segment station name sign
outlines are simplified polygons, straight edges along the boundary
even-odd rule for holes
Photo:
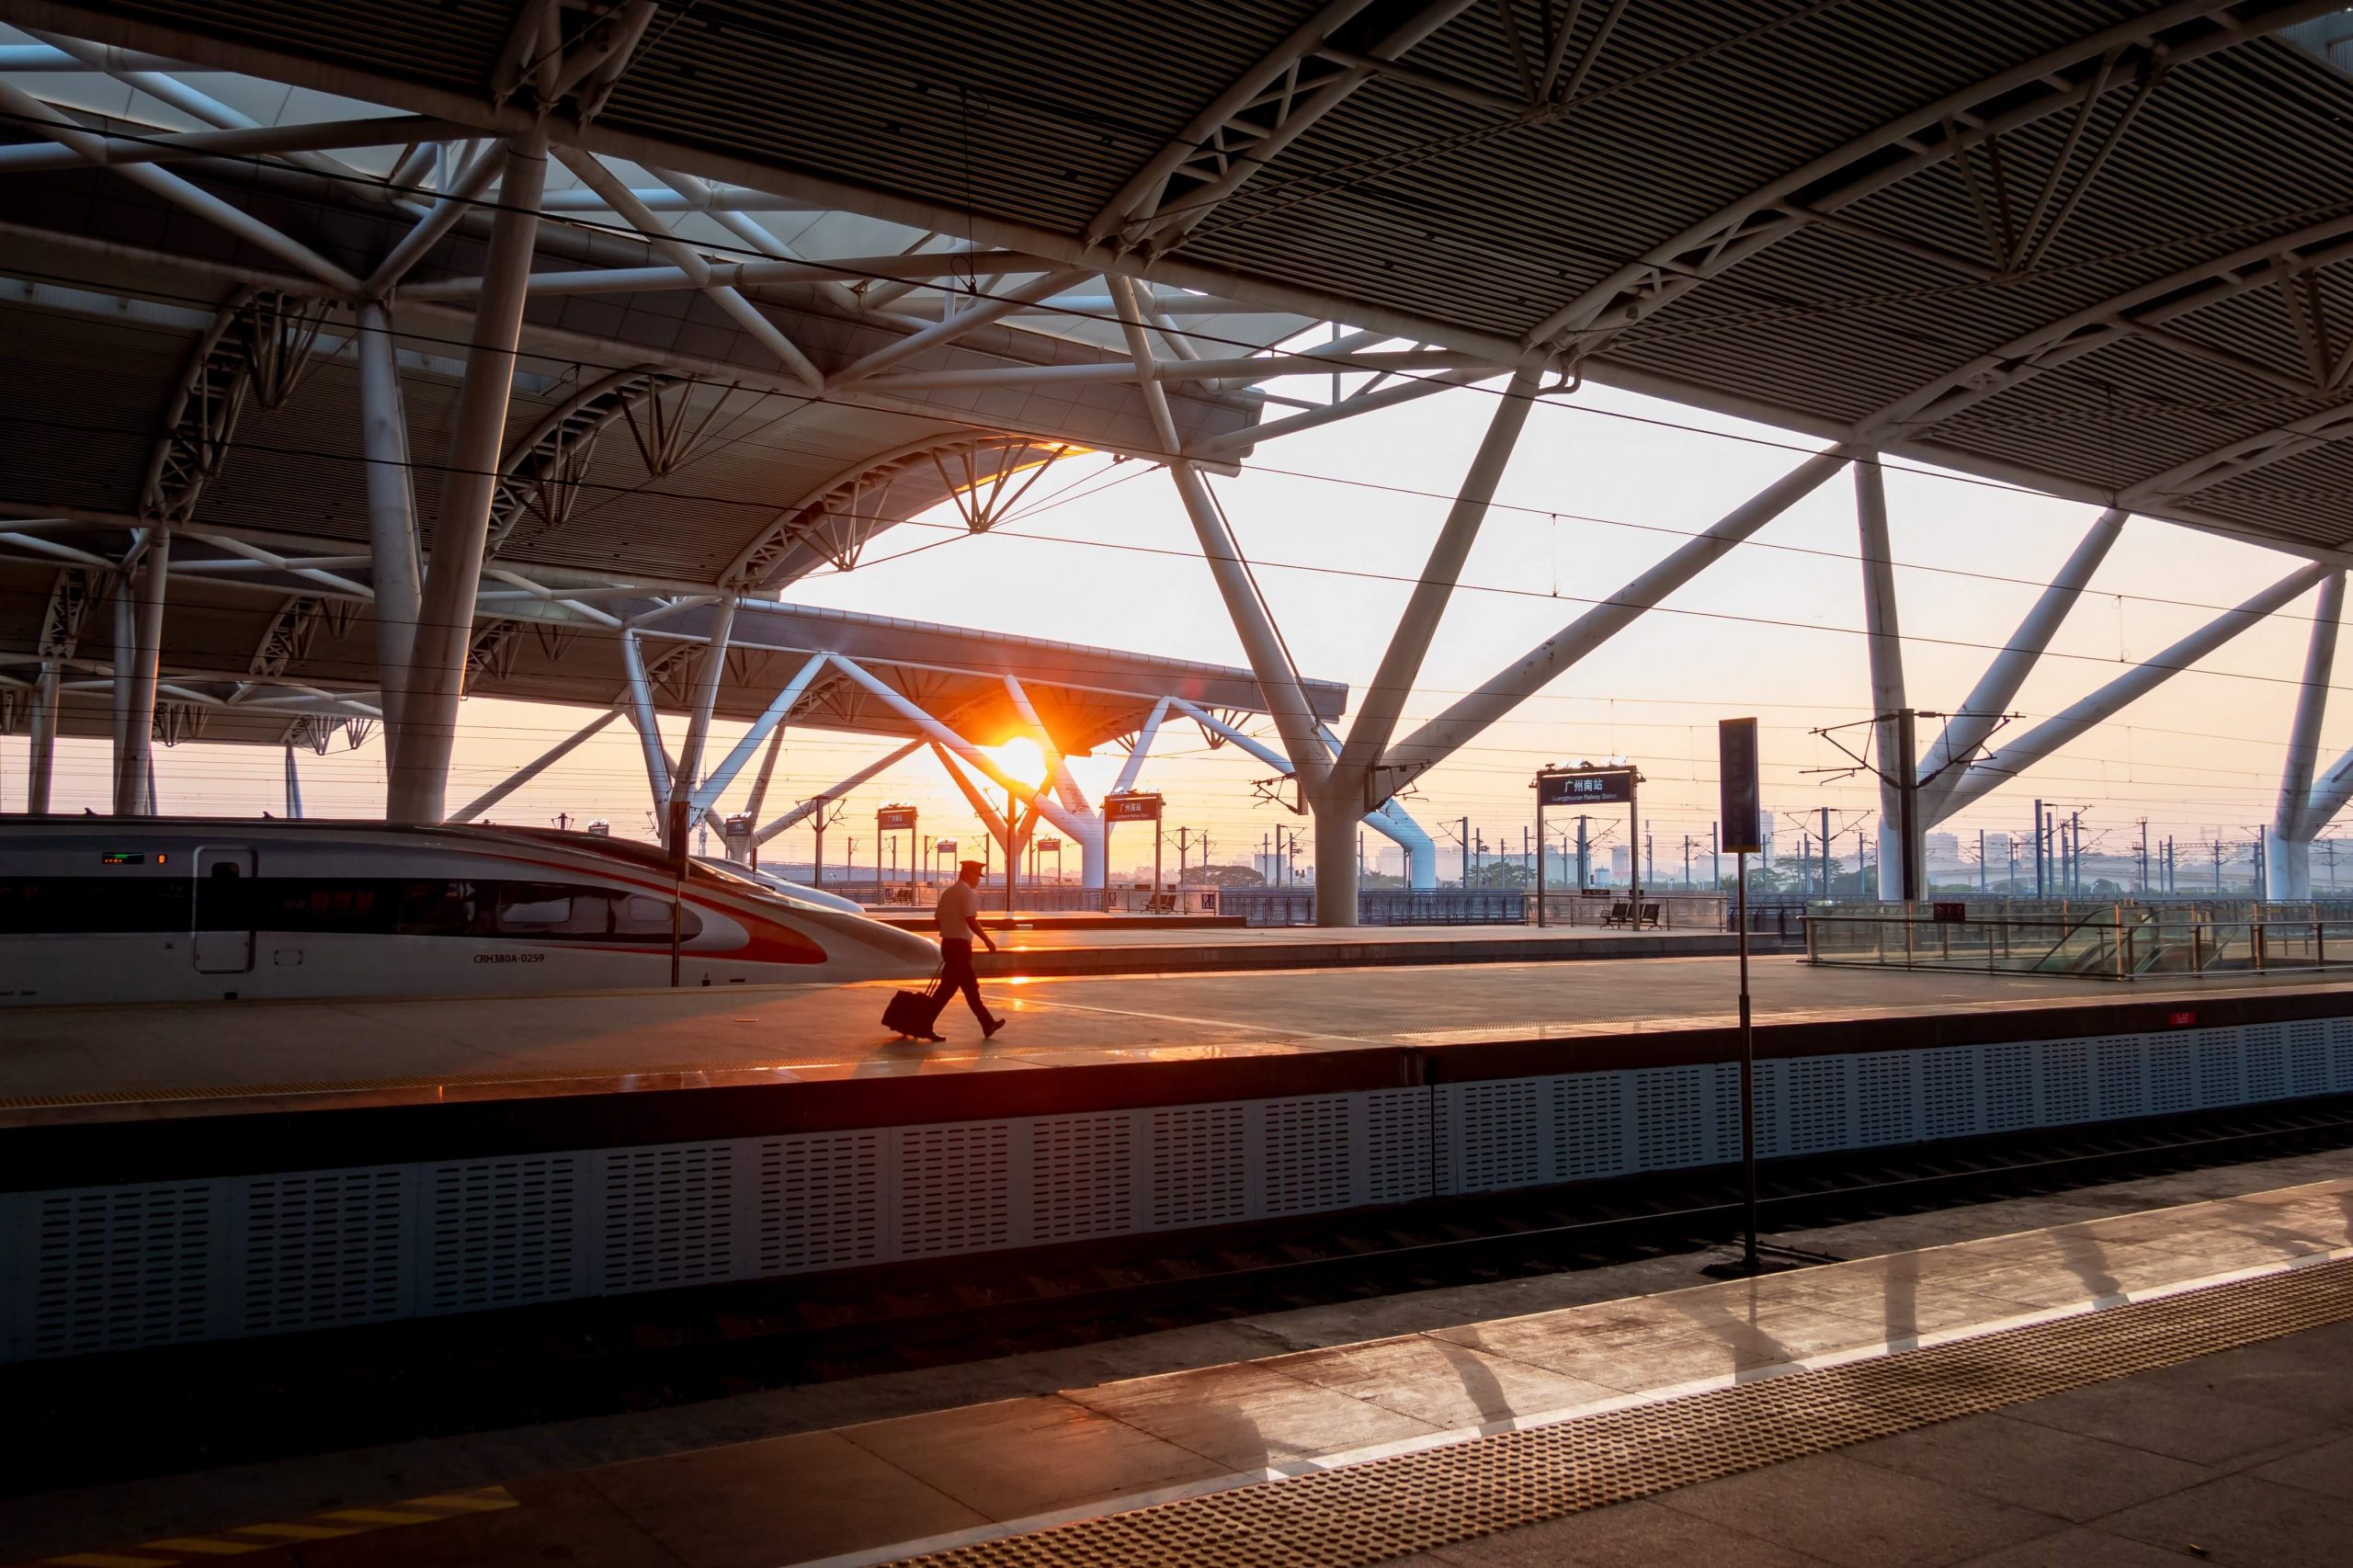
[[[1162,817],[1164,797],[1157,793],[1131,793],[1123,795],[1110,795],[1104,798],[1102,805],[1106,823],[1136,822],[1159,822]]]
[[[1634,798],[1637,771],[1631,767],[1539,773],[1537,780],[1540,801],[1544,806],[1575,806],[1630,803]]]
[[[877,812],[877,825],[880,832],[914,831],[917,828],[918,814],[916,807],[905,805],[894,805],[880,808]]]

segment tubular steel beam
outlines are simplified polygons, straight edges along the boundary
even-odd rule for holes
[[[712,282],[710,263],[697,249],[676,235],[660,218],[643,207],[595,154],[561,146],[554,153],[563,164],[602,197],[643,236],[684,271],[689,279],[778,359],[787,371],[812,392],[824,389],[825,377],[796,345],[752,302],[731,286]]]
[[[951,342],[972,331],[1063,290],[1086,274],[1071,270],[1049,271],[1003,294],[982,296],[955,314],[863,357],[837,370],[827,384],[835,390],[868,379],[891,366]]]
[[[2313,822],[2308,808],[2345,597],[2346,574],[2336,570],[2322,580],[2286,754],[2274,820],[2266,835],[2266,893],[2273,899],[2298,900],[2311,897],[2309,846],[2320,824]]]
[[[1017,677],[1008,674],[1003,677],[1007,695],[1017,713],[1036,735],[1049,768],[1055,793],[1065,810],[1074,817],[1082,831],[1074,835],[1078,840],[1082,857],[1081,887],[1108,891],[1108,869],[1106,858],[1104,820],[1100,812],[1089,806],[1072,774],[1061,749]]]
[[[764,844],[820,810],[824,803],[841,799],[847,792],[858,787],[929,744],[922,738],[908,742],[882,757],[837,782],[827,790],[812,796],[758,830],[754,836],[756,843]]]
[[[51,809],[54,767],[55,740],[58,730],[61,671],[58,659],[43,659],[34,687],[29,724],[28,812],[34,815],[47,814]]]
[[[672,771],[659,731],[658,715],[638,637],[634,631],[624,631],[621,641],[621,651],[628,686],[627,696],[632,722],[639,734],[652,797],[657,807],[670,798]]]
[[[1185,456],[1164,390],[1149,376],[1141,382],[1142,394],[1165,454],[1166,462],[1267,704],[1302,785],[1320,786],[1325,767],[1322,747],[1314,735],[1316,719],[1288,652],[1219,506],[1192,460]],[[1148,369],[1155,362],[1131,281],[1123,278],[1107,279],[1120,305],[1120,316],[1131,354],[1141,369]]]
[[[1538,372],[1522,369],[1496,402],[1490,422],[1409,597],[1370,685],[1367,688],[1333,769],[1336,788],[1347,790],[1359,812],[1375,803],[1363,796],[1371,771],[1388,749],[1398,721],[1501,480],[1522,433],[1540,381]]]
[[[1133,789],[1146,756],[1154,742],[1170,706],[1169,699],[1164,698],[1156,702],[1141,726],[1128,757],[1109,793],[1123,794]]]
[[[711,719],[725,674],[725,661],[739,600],[732,594],[718,601],[707,637],[690,710],[689,724],[668,794],[671,808],[692,803],[697,794],[702,757]]]
[[[304,151],[404,145],[417,139],[466,134],[465,129],[447,121],[423,117],[394,116],[356,119],[153,134],[135,137],[93,132],[95,157],[60,144],[24,143],[0,148],[0,174],[72,169],[97,163],[107,166],[168,162],[197,157],[244,157]]]
[[[824,653],[813,653],[715,769],[695,789],[690,807],[697,816],[713,808],[761,743],[773,733],[780,735],[787,718],[816,676],[828,664]],[[756,814],[757,800],[750,809]],[[773,767],[773,750],[768,767]]]
[[[403,739],[392,747],[390,813],[394,821],[431,824],[441,821],[446,812],[447,776],[463,690],[476,602],[512,390],[525,297],[523,285],[532,256],[547,160],[546,133],[537,131],[513,141],[484,270],[489,281],[476,312],[464,379],[453,419],[449,468],[429,567],[423,585],[409,690],[403,702]]]
[[[2324,580],[2331,569],[2314,564],[2290,574],[2030,731],[1990,760],[1971,767],[1944,801],[1943,815],[1949,816],[2026,770],[2178,673],[2194,665]]]
[[[415,641],[423,580],[405,416],[401,396],[396,351],[387,314],[381,304],[371,301],[359,307],[358,324],[363,449],[365,457],[380,685],[385,711],[387,757],[397,756]]]
[[[1935,824],[1948,815],[1941,804],[1959,782],[1972,753],[1990,735],[2115,542],[2129,514],[2118,507],[2101,513],[1972,689],[1961,710],[1949,718],[1943,731],[1919,761],[1923,792],[1917,808],[1924,826]]]
[[[923,733],[926,738],[943,745],[997,785],[1046,816],[1066,834],[1083,840],[1086,835],[1084,818],[1065,809],[1051,793],[1010,778],[977,746],[853,661],[839,654],[827,655],[835,667]]]
[[[619,705],[599,714],[585,726],[507,776],[505,779],[453,813],[448,821],[462,824],[475,820],[620,718],[623,710]]]
[[[152,816],[152,749],[170,551],[170,535],[159,532],[149,537],[142,563],[136,576],[131,655],[127,672],[119,666],[115,675],[122,723],[114,785],[114,813],[119,816]]]
[[[1853,466],[1863,583],[1867,650],[1875,725],[1875,748],[1878,760],[1882,845],[1891,830],[1901,835],[1906,784],[1916,776],[1915,762],[1902,747],[1899,711],[1906,706],[1902,642],[1881,467],[1876,453],[1859,454]],[[1905,897],[1903,858],[1881,852],[1879,868],[1879,899],[1891,902]],[[1900,847],[1918,866],[1918,843]]]
[[[123,178],[201,217],[347,296],[359,293],[359,279],[315,252],[229,202],[153,164],[120,164],[113,166]],[[7,83],[0,81],[0,108],[25,127],[69,148],[92,164],[106,163],[101,137],[78,128],[70,119]]]
[[[477,155],[449,188],[440,194],[434,208],[397,242],[362,285],[367,297],[375,301],[393,288],[467,213],[479,208],[482,194],[506,165],[507,144],[497,142]]]
[[[1372,788],[1385,796],[1453,753],[1825,482],[1851,459],[1842,447],[1810,458],[1627,585],[1618,595],[1598,604],[1389,750],[1376,773]]]

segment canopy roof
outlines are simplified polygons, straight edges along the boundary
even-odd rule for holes
[[[553,142],[475,637],[472,690],[611,702],[623,623],[673,637],[715,593],[762,603],[813,573],[851,568],[877,532],[951,497],[965,527],[988,528],[1111,458],[1233,463],[1275,435],[1519,368],[1540,367],[2342,562],[2353,410],[2353,82],[2327,62],[2345,19],[2313,0],[1679,0],[1676,3],[1248,0],[1113,8],[1029,0],[789,7],[747,0],[12,0],[0,51],[0,374],[11,438],[0,442],[0,650],[18,665],[106,635],[80,608],[162,528],[175,540],[165,665],[210,700],[364,713],[370,528],[358,350],[366,301],[390,310],[417,511],[428,547],[508,134],[545,129]],[[1073,746],[1141,719],[1132,695],[1067,699]],[[753,712],[775,671],[745,665],[720,711]],[[1131,278],[1149,284],[1124,326],[1116,301]],[[1165,390],[1170,426],[1156,424],[1143,378]],[[816,647],[802,625],[762,657]]]
[[[2339,545],[2348,454],[2335,444],[2353,340],[2353,82],[2275,32],[2335,8],[2297,1],[1681,0],[1673,5],[1263,0],[1101,8],[1016,0],[979,8],[913,0],[888,6],[660,5],[590,120],[568,99],[555,112],[579,144],[850,212],[1512,361],[1531,356],[1697,404],[2309,550]],[[98,0],[17,7],[74,32],[488,129],[529,121],[506,0]],[[591,6],[566,8],[579,28],[612,8]]]

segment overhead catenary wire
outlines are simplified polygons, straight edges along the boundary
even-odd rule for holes
[[[1313,568],[1279,563],[1269,563],[1268,570],[1313,570]],[[1056,542],[1094,545],[1103,543],[1103,541],[1064,540]],[[940,544],[951,541],[953,534],[950,539],[945,539],[919,548],[926,550],[936,548]],[[1333,476],[1305,476],[1309,477],[1319,478],[1334,483],[1348,483],[1350,482],[1337,479]],[[1812,631],[1833,630],[1836,629],[1827,629],[1801,624],[1800,629]],[[1757,624],[1791,624],[1790,623],[1779,623],[1768,621],[1760,618],[1750,618],[1756,619]],[[2213,674],[2232,674],[2235,672],[2222,672],[2209,671],[2203,673]],[[1722,436],[1726,433],[1711,431],[1705,434]],[[1038,536],[1025,536],[1017,534],[1013,534],[1008,537],[1040,537]],[[1398,581],[1413,581],[1409,578],[1397,578]],[[1688,426],[1676,426],[1679,428],[1690,429],[1696,427]],[[1924,639],[1907,639],[1907,641],[1927,641]],[[2219,609],[2228,607],[2205,607]],[[1920,568],[1924,570],[1938,570],[1936,568]],[[1656,531],[1668,532],[1675,531],[1662,529]],[[2154,602],[2181,602],[2179,601],[2151,601]],[[900,557],[888,557],[884,559],[895,559]],[[1643,525],[1620,525],[1637,527]],[[2064,657],[2069,655],[2061,654],[2056,656]],[[2268,677],[2251,677],[2245,678],[2270,678]],[[1575,602],[1594,602],[1592,601],[1572,601]],[[1976,644],[1976,646],[1986,646],[1984,644]],[[1432,492],[1424,494],[1437,494]],[[2006,486],[2002,488],[2018,488]],[[1938,475],[1938,477],[1949,477],[1948,476]],[[900,552],[904,555],[910,552]],[[1832,552],[1819,552],[1827,554]],[[1727,618],[1731,619],[1742,619],[1740,618]],[[879,564],[879,562],[872,564]]]

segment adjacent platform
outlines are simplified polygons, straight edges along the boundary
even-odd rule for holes
[[[233,1552],[262,1568],[400,1562],[437,1568],[529,1560],[721,1568],[881,1563],[917,1556],[945,1565],[1315,1562],[1344,1568],[1428,1551],[1412,1562],[1693,1561],[1786,1565],[2208,1561],[2227,1564],[2333,1561],[2353,1523],[2353,1180],[2337,1180],[1692,1288],[543,1475],[481,1474],[473,1485],[254,1525],[220,1510],[176,1534],[46,1561],[161,1566]]]
[[[954,1077],[1057,1069],[1156,1066],[1170,1076],[1266,1093],[1287,1077],[1305,1089],[1383,1062],[1367,1081],[1396,1081],[1396,1052],[1506,1046],[1552,1067],[1726,1060],[1737,990],[1733,960],[1703,957],[1561,966],[1542,963],[990,982],[984,993],[1013,1027],[985,1045],[960,1004],[943,1015],[944,1046],[900,1040],[877,1022],[891,986],[762,987],[465,1000],[25,1009],[8,1014],[9,1049],[0,1052],[0,1127],[263,1111]],[[2254,975],[2119,989],[2092,980],[1813,970],[1782,957],[1754,961],[1755,1014],[1763,1047],[1854,1040],[1860,1030],[1896,1045],[1958,1040],[1997,1019],[2012,1036],[2185,1027],[2256,1015],[2353,1013],[2353,981]],[[908,1086],[907,1106],[931,1115],[949,1106],[939,1085]],[[1281,1070],[1274,1059],[1329,1059]]]

